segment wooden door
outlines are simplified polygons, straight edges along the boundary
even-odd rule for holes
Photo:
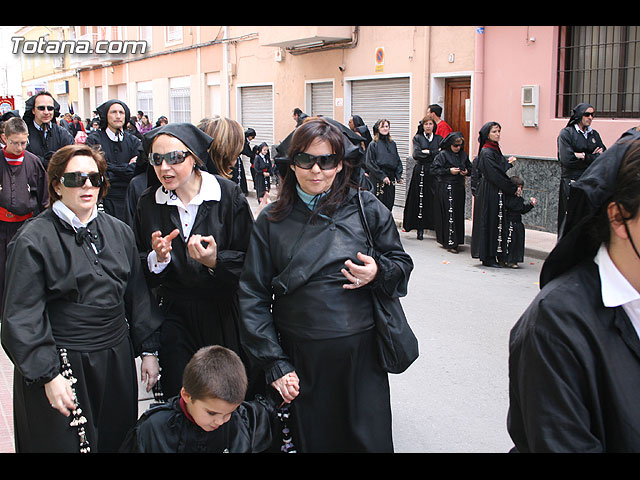
[[[468,154],[470,150],[469,144],[476,139],[470,138],[470,123],[467,119],[467,113],[466,109],[470,98],[470,77],[462,77],[458,78],[450,78],[445,81],[445,93],[444,118],[454,131],[461,131],[465,140],[465,150]]]

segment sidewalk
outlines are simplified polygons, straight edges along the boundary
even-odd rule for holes
[[[554,233],[545,232],[532,229],[526,229],[525,236],[525,255],[534,258],[544,260],[554,247],[558,236]],[[392,212],[398,228],[402,231],[403,208],[396,206]],[[469,246],[471,242],[472,220],[465,220],[465,244]]]

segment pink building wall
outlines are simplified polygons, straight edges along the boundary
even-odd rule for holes
[[[502,127],[501,147],[505,154],[547,158],[556,158],[556,141],[559,131],[566,126],[568,118],[556,118],[555,112],[558,35],[558,26],[486,26],[484,30],[484,50],[478,57],[483,65],[475,65],[482,75],[482,91],[476,92],[479,102],[474,103],[481,109],[478,129],[487,121],[498,121]],[[612,145],[624,131],[640,124],[640,119],[628,119],[622,120],[597,117],[597,113],[592,125],[598,132],[607,146]],[[539,85],[539,126],[535,128],[522,126],[521,89],[522,85]],[[477,141],[477,130],[470,135],[476,149]]]

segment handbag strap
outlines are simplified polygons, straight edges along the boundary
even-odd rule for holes
[[[367,246],[374,250],[374,245],[372,237],[367,220],[365,215],[361,197],[361,191],[358,187],[357,191],[358,201],[358,208],[360,216],[367,238]]]

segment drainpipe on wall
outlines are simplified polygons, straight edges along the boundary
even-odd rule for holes
[[[425,99],[426,101],[418,121],[421,121],[424,116],[425,116],[427,108],[432,102],[430,100],[432,94],[431,89],[431,77],[430,70],[431,54],[430,50],[431,44],[431,32],[432,34],[431,26],[426,26],[425,37],[425,69],[426,95]]]
[[[229,42],[224,41],[223,46],[223,67],[225,94],[225,116],[230,119],[230,89],[229,74],[230,76],[229,67]],[[224,39],[228,39],[229,35],[228,26],[224,26]]]
[[[477,26],[475,38],[475,57],[474,80],[474,86],[472,93],[474,99],[472,104],[473,112],[473,121],[471,126],[470,141],[471,147],[469,153],[472,159],[478,152],[473,151],[478,148],[477,142],[472,142],[471,139],[474,139],[476,133],[482,124],[484,113],[483,109],[484,101],[484,54],[485,26]]]

